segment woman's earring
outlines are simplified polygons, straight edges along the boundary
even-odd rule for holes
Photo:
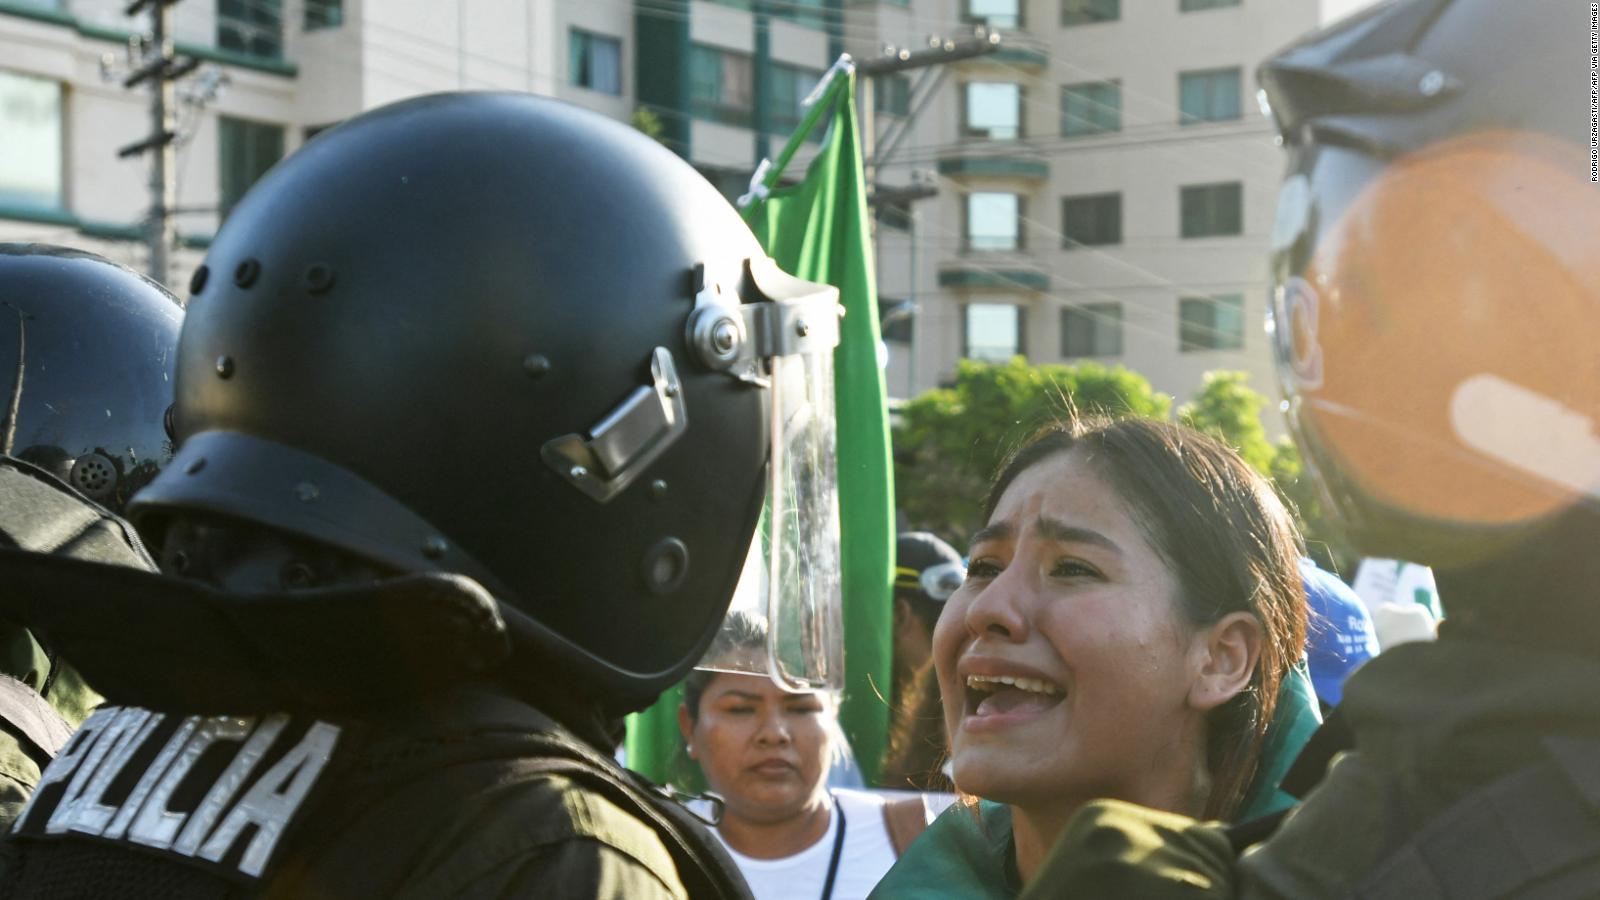
[[[686,752],[690,759],[695,759],[696,757],[695,750],[691,742],[685,745]]]

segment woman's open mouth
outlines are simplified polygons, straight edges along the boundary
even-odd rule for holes
[[[1034,719],[1062,702],[1066,695],[1065,689],[1053,682],[1040,678],[1005,676],[967,675],[965,682],[964,727],[970,730],[983,730],[1006,727]]]

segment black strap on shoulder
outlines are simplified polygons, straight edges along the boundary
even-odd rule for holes
[[[1550,737],[1543,741],[1548,758],[1472,791],[1420,830],[1364,881],[1351,896],[1365,900],[1398,900],[1402,898],[1438,898],[1450,900],[1491,900],[1510,898],[1593,898],[1600,883],[1600,739]]]
[[[0,717],[6,730],[16,736],[23,750],[43,769],[56,756],[74,730],[59,713],[38,693],[26,684],[9,676],[0,674]]]

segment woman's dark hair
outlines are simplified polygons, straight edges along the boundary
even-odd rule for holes
[[[760,650],[766,648],[766,632],[764,623],[754,615],[741,612],[736,612],[729,615],[702,660],[703,665],[737,656],[741,651]],[[683,683],[683,701],[691,721],[699,722],[700,703],[705,691],[718,672],[712,669],[694,668],[686,677]]]
[[[950,792],[956,789],[942,767],[949,755],[942,696],[934,666],[930,664],[918,671],[901,695],[899,705],[895,711],[882,769],[882,785],[893,789]]]
[[[1206,764],[1214,783],[1203,815],[1221,820],[1233,814],[1254,774],[1263,739],[1272,718],[1281,681],[1300,658],[1305,642],[1306,606],[1298,561],[1303,551],[1291,517],[1269,483],[1223,443],[1186,427],[1149,419],[1081,419],[1075,417],[1040,429],[1002,464],[984,505],[984,521],[988,521],[1009,485],[1024,471],[1059,454],[1076,453],[1127,502],[1156,552],[1169,564],[1180,587],[1182,614],[1196,627],[1206,626],[1233,612],[1250,612],[1261,624],[1265,638],[1248,688],[1208,714]]]

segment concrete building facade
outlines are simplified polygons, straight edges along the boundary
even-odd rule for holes
[[[961,357],[998,360],[1020,353],[1033,362],[1097,361],[1138,371],[1181,402],[1191,397],[1211,369],[1245,370],[1257,391],[1276,396],[1264,322],[1268,286],[1265,260],[1282,163],[1273,132],[1257,108],[1254,68],[1266,55],[1317,26],[1325,11],[1315,0],[972,0],[963,14],[1005,30],[1007,50],[961,64],[950,74],[939,137],[896,156],[894,164],[930,171],[939,196],[916,207],[909,247],[885,245],[879,261],[885,273],[906,272],[903,283],[885,277],[883,293],[913,299],[916,310],[909,327],[891,328],[890,394],[911,396],[949,378]],[[1282,431],[1276,411],[1267,412],[1269,431]]]
[[[345,117],[402,97],[453,89],[507,89],[558,97],[639,125],[696,165],[732,197],[742,192],[762,155],[776,155],[803,113],[800,102],[841,50],[861,58],[970,36],[977,25],[1003,33],[1001,50],[966,62],[872,79],[880,291],[885,309],[890,396],[908,397],[949,379],[959,359],[1091,360],[1128,366],[1182,401],[1209,370],[1244,369],[1262,393],[1273,394],[1263,320],[1267,288],[1265,258],[1281,164],[1270,129],[1256,109],[1253,67],[1265,56],[1355,0],[761,0],[183,0],[172,7],[176,47],[206,64],[181,84],[178,202],[180,242],[169,281],[184,286],[229,207],[271,164]],[[143,269],[139,228],[149,206],[147,158],[118,159],[115,150],[149,135],[148,94],[103,73],[126,69],[128,39],[147,25],[124,15],[125,0],[0,0],[0,240],[42,240],[79,245]],[[799,177],[809,154],[801,152],[787,174]]]

